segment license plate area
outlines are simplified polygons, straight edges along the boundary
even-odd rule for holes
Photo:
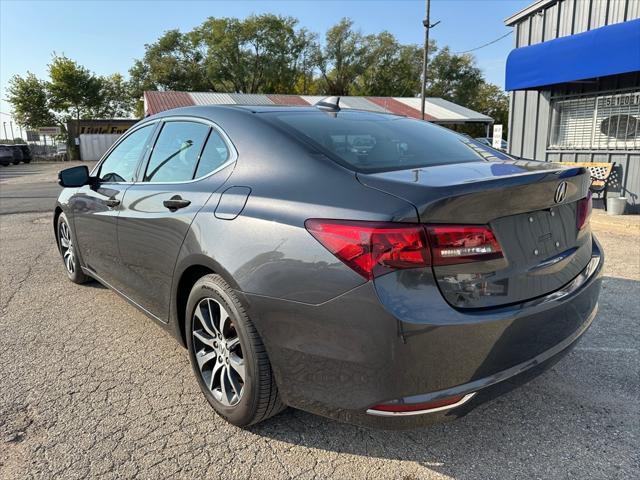
[[[570,249],[575,248],[577,241],[577,233],[574,204],[564,204],[541,210],[497,219],[490,224],[494,230],[511,266],[517,268],[527,269]]]

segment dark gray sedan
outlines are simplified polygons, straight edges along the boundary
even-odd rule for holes
[[[390,428],[415,426],[462,415],[482,402],[542,371],[561,357],[589,327],[596,314],[604,254],[590,229],[589,174],[583,169],[515,159],[441,127],[408,118],[369,112],[340,110],[335,102],[313,107],[204,106],[172,110],[142,120],[119,139],[90,174],[84,166],[60,172],[61,193],[54,215],[55,234],[68,277],[78,284],[93,278],[113,289],[165,328],[187,347],[197,381],[213,409],[234,425],[247,426],[276,414],[288,405],[348,422]]]

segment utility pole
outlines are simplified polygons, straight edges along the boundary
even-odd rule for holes
[[[427,66],[428,60],[429,31],[429,30],[434,27],[441,22],[439,21],[433,24],[430,24],[430,0],[426,0],[426,18],[422,21],[425,28],[425,38],[423,54],[422,84],[421,99],[421,117],[423,121],[425,118],[425,103]]]
[[[16,139],[15,138],[13,130],[12,121],[10,121],[10,128],[12,137],[12,141]]]
[[[6,122],[3,122],[4,135],[6,140],[8,140],[7,132],[6,127]]]

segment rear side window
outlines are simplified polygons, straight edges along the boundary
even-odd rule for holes
[[[102,182],[129,182],[133,180],[138,163],[148,139],[155,125],[151,124],[138,129],[130,134],[115,147],[101,165],[98,176]]]
[[[353,170],[365,172],[374,172],[424,167],[433,165],[477,161],[496,153],[492,151],[482,151],[478,144],[452,131],[424,122],[407,118],[361,112],[342,112],[337,113],[309,112],[290,112],[269,114],[274,121],[286,130],[318,147],[344,166]]]
[[[216,130],[212,129],[199,161],[194,178],[200,178],[214,171],[224,164],[230,157],[228,146]]]
[[[172,182],[187,181],[192,179],[204,144],[210,129],[208,125],[201,123],[182,121],[171,121],[164,124],[156,142],[145,172],[144,182]]]

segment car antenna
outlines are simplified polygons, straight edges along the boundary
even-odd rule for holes
[[[321,110],[329,111],[333,112],[337,112],[341,110],[339,104],[340,100],[340,96],[330,96],[332,97],[327,97],[317,102],[314,106]]]

